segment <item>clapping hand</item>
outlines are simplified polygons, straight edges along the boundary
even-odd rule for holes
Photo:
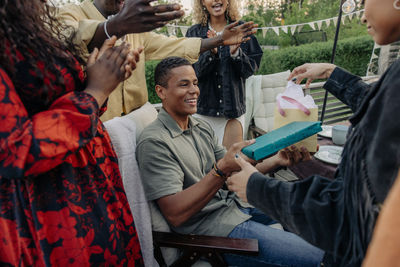
[[[128,78],[136,67],[136,64],[139,60],[140,54],[144,48],[139,48],[131,51],[129,44],[123,43],[117,47],[114,46],[117,38],[114,36],[110,39],[106,40],[100,50],[96,48],[89,57],[87,64],[87,71],[88,81],[85,91],[95,97],[100,107],[102,105],[109,95],[116,87],[119,83]]]
[[[216,32],[213,30],[208,30],[207,33],[207,38],[213,38],[217,36]],[[217,54],[218,50],[218,49],[219,48],[215,47],[211,49],[211,52],[215,54]]]

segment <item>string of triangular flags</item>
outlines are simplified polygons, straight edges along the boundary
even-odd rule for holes
[[[302,28],[306,25],[310,26],[314,30],[321,30],[323,26],[328,27],[333,23],[336,27],[338,21],[338,17],[333,17],[331,18],[304,23],[296,24],[279,26],[267,27],[260,27],[255,29],[261,30],[264,38],[266,33],[271,30],[279,35],[281,31],[287,34],[290,30],[290,34],[294,34],[296,31],[300,32]],[[180,30],[183,36],[185,36],[187,31],[191,26],[183,26],[170,24],[166,24],[168,35],[172,36],[176,36],[178,32],[176,31]],[[350,21],[355,18],[361,18],[363,14],[364,9],[342,15],[342,24],[345,24],[347,17]]]

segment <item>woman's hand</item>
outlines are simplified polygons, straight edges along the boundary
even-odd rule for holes
[[[240,44],[235,44],[237,45],[230,45],[230,53],[231,55],[235,54],[238,50],[240,46]]]
[[[293,70],[288,78],[288,80],[293,80],[291,79],[296,78],[296,84],[300,84],[302,80],[306,78],[307,80],[306,84],[306,88],[309,88],[308,87],[313,80],[318,79],[325,79],[329,78],[331,74],[336,67],[334,64],[324,63],[307,63],[297,67]]]
[[[208,30],[207,33],[207,37],[209,38],[213,38],[217,36],[216,32],[213,30]],[[218,49],[219,48],[215,47],[211,49],[211,52],[215,54],[217,54],[218,50]]]
[[[87,67],[88,83],[85,91],[95,97],[99,105],[101,107],[111,92],[115,89],[118,84],[130,76],[132,72],[136,67],[136,62],[138,62],[140,54],[143,49],[131,50],[129,44],[123,43],[119,46],[115,48],[116,37],[114,36],[110,39],[105,41],[100,51],[96,48],[90,56],[87,63]]]
[[[237,164],[241,169],[241,171],[237,172],[227,179],[226,183],[228,187],[229,190],[234,192],[243,200],[247,202],[247,197],[246,193],[248,180],[253,173],[257,172],[257,169],[250,164],[241,157],[240,156],[235,159]]]
[[[253,22],[247,22],[243,24],[238,26],[239,21],[230,24],[226,26],[225,27],[221,35],[221,37],[223,41],[223,45],[233,45],[240,44],[249,40],[251,40],[249,36],[254,34],[256,33],[256,29],[255,29],[258,25]]]

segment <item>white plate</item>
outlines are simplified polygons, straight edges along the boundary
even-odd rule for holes
[[[339,164],[341,160],[341,156],[343,149],[343,147],[337,146],[320,146],[318,152],[314,154],[314,157],[324,162],[332,164]]]
[[[318,135],[329,138],[332,138],[332,127],[334,126],[325,125],[320,126],[322,127],[322,131],[318,133]]]

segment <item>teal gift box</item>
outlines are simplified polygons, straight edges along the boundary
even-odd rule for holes
[[[321,122],[296,121],[285,125],[277,129],[271,131],[261,136],[256,138],[256,142],[253,144],[243,148],[242,151],[246,156],[255,160],[259,160],[267,157],[277,152],[282,149],[294,144],[319,132],[322,131]]]

